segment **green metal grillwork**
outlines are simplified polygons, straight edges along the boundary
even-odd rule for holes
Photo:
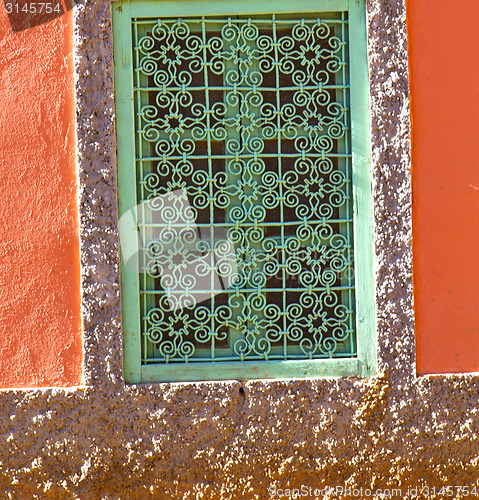
[[[367,62],[364,0],[304,0],[295,6],[288,0],[275,0],[273,16],[270,3],[256,0],[160,0],[121,0],[112,4],[113,20],[120,232],[124,215],[130,222],[120,240],[123,258],[121,272],[125,380],[137,382],[357,375],[368,376],[375,372],[375,321]]]
[[[146,258],[140,281],[140,301],[142,324],[142,360],[143,364],[307,359],[355,356],[353,244],[347,12],[337,12],[314,16],[238,16],[226,18],[133,19],[134,87],[136,118],[136,162],[139,202],[151,201],[152,211],[164,209],[156,198],[181,188],[186,192],[200,236],[193,256],[186,246],[187,234],[166,246],[172,224],[185,225],[181,216],[159,223],[139,217],[140,241],[149,242],[142,251]],[[218,280],[195,288],[198,273],[185,273],[186,264],[204,266],[204,252],[215,249],[228,233],[235,249],[238,274],[227,290],[218,289]],[[174,281],[184,283],[173,291],[162,288],[161,272],[167,266]],[[195,238],[195,229],[187,228],[191,240]]]

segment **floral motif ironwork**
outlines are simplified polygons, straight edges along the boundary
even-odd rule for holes
[[[186,192],[197,229],[188,228],[164,250],[172,225],[187,224],[177,217],[160,224],[139,217],[138,226],[146,245],[140,293],[142,314],[143,359],[144,363],[292,359],[355,356],[353,242],[347,20],[346,12],[294,20],[279,16],[248,18],[134,19],[134,89],[136,113],[138,200],[151,202],[153,212],[156,198],[179,188]],[[234,246],[238,273],[227,288],[219,290],[216,282],[200,292],[201,300],[191,290],[195,277],[180,272],[196,262],[220,268],[220,277],[228,273],[232,263],[216,251],[226,230]],[[184,283],[172,309],[164,283],[160,283],[158,271],[160,265],[170,268],[172,281]],[[202,256],[214,248],[216,253],[209,265]],[[184,246],[190,232],[195,248]]]

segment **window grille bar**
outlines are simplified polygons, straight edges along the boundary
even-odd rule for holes
[[[323,18],[320,17],[312,19],[300,18],[295,19],[291,18],[285,19],[278,18],[276,15],[272,15],[270,19],[266,18],[262,19],[256,19],[254,22],[259,25],[263,24],[268,25],[272,22],[276,25],[312,24],[310,25],[319,24],[325,22],[329,25],[347,25],[348,23],[347,19],[335,19],[331,17]],[[204,23],[210,23],[215,25],[226,24],[231,21],[238,25],[243,24],[251,24],[251,17],[242,18],[237,16],[230,16],[226,18],[216,17],[209,19],[196,17],[188,18],[182,17],[180,21],[191,25],[195,23],[201,25]],[[156,22],[156,20],[150,19],[138,19],[132,18],[132,25],[143,25],[150,26]],[[173,24],[179,20],[163,19]]]

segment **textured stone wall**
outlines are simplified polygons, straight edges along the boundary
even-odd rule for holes
[[[76,93],[78,146],[78,165],[80,170],[81,244],[86,387],[73,390],[12,391],[0,393],[1,410],[0,491],[13,498],[141,499],[150,497],[181,499],[269,499],[268,488],[338,486],[382,488],[421,485],[471,485],[478,479],[479,391],[476,376],[449,376],[416,378],[414,360],[414,323],[412,286],[410,158],[406,25],[404,0],[369,1],[368,14],[377,278],[378,375],[369,379],[333,379],[172,384],[125,386],[122,380],[120,293],[119,284],[115,155],[112,42],[109,2],[84,0],[75,7]]]

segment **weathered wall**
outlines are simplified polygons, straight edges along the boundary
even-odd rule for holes
[[[0,492],[12,498],[141,499],[145,498],[200,499],[267,499],[270,485],[280,488],[299,486],[402,487],[405,499],[407,486],[471,485],[479,479],[478,419],[479,379],[473,376],[416,377],[414,361],[414,323],[412,281],[410,152],[405,0],[371,0],[368,15],[372,110],[373,161],[377,275],[378,376],[365,381],[354,378],[313,380],[232,382],[125,386],[122,380],[120,310],[116,216],[116,187],[110,11],[107,0],[82,0],[75,9],[76,86],[81,203],[82,277],[85,347],[85,388],[0,392],[0,435],[4,444],[0,449]],[[419,489],[419,498],[434,498],[432,494]]]
[[[81,334],[77,186],[76,180],[72,45],[72,13],[40,26],[16,33],[11,32],[4,4],[0,3],[0,239],[0,387],[72,386],[81,383],[82,344]]]
[[[474,372],[479,370],[479,269],[477,265],[479,238],[479,143],[478,139],[479,115],[478,68],[475,62],[479,46],[479,33],[476,26],[479,15],[479,3],[472,0],[441,3],[433,0],[409,0],[407,4],[410,56],[412,135],[413,232],[415,299],[417,343],[417,365],[419,373]],[[461,23],[452,21],[459,12],[461,17]]]

